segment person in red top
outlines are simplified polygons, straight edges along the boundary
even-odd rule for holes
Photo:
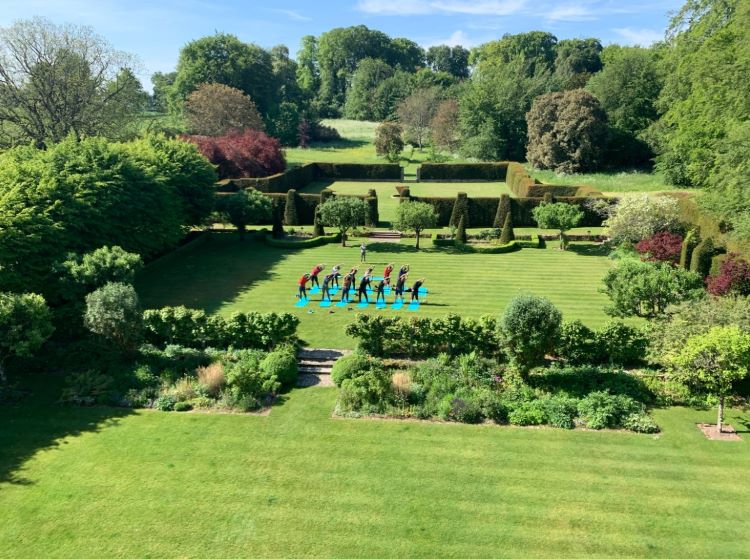
[[[392,272],[394,268],[394,266],[392,263],[387,265],[384,271],[383,279],[389,279]]]
[[[319,288],[318,274],[325,269],[324,264],[317,264],[312,270],[310,276],[311,282],[311,286],[318,286]]]
[[[303,299],[307,299],[307,295],[306,286],[307,282],[310,281],[310,274],[305,273],[300,279],[298,283],[299,289],[298,298]]]

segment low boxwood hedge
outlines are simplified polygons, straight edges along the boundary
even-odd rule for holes
[[[281,248],[297,249],[304,248],[311,248],[325,245],[326,244],[341,242],[341,237],[339,233],[335,234],[327,235],[316,237],[312,237],[308,239],[290,240],[278,239],[274,238],[270,235],[264,236],[264,241],[270,246]]]
[[[501,254],[513,252],[526,248],[543,248],[545,245],[544,241],[537,235],[531,235],[529,239],[520,238],[503,245],[498,245],[480,246],[463,243],[454,239],[450,239],[440,238],[438,234],[433,234],[432,241],[433,246],[438,247],[452,247],[461,252],[469,253],[490,254]]]

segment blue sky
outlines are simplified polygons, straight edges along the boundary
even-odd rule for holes
[[[245,41],[268,47],[284,43],[295,55],[301,37],[308,34],[317,35],[334,27],[363,24],[395,36],[405,36],[425,46],[444,43],[471,47],[509,33],[539,30],[553,32],[558,38],[599,37],[604,43],[649,44],[662,37],[671,12],[679,8],[685,0],[347,0],[257,0],[250,1],[230,0],[212,1],[206,0],[0,0],[0,26],[7,26],[17,19],[44,16],[56,23],[72,23],[92,26],[117,48],[135,54],[141,62],[140,75],[150,90],[149,75],[155,71],[174,70],[180,47],[189,41],[218,31],[233,33]]]

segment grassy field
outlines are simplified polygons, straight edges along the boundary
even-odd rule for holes
[[[663,175],[653,172],[636,171],[622,172],[575,174],[557,174],[552,171],[544,171],[529,169],[534,177],[548,184],[566,184],[571,185],[584,184],[589,185],[606,194],[612,195],[626,193],[671,191],[675,188],[665,183]]]
[[[331,419],[336,389],[309,388],[296,390],[267,416],[186,414],[104,408],[81,408],[31,402],[21,408],[0,406],[0,557],[11,559],[169,557],[454,558],[660,558],[683,557],[741,559],[750,557],[750,537],[746,526],[750,511],[750,484],[746,483],[750,451],[747,443],[719,443],[706,440],[693,424],[714,419],[714,412],[675,408],[653,412],[664,431],[659,435],[383,421]],[[749,414],[733,410],[729,418],[747,437]]]
[[[344,327],[360,309],[334,308],[333,315],[313,301],[304,309],[294,308],[297,280],[317,263],[325,263],[329,269],[339,262],[346,268],[359,264],[358,241],[352,240],[348,248],[332,245],[302,250],[272,248],[256,241],[239,242],[235,235],[214,235],[207,242],[193,246],[152,264],[140,275],[136,286],[146,308],[180,304],[226,315],[236,311],[285,311],[294,313],[301,318],[300,336],[307,344],[317,347],[352,348],[353,341],[344,335]],[[599,327],[608,319],[602,310],[608,300],[599,291],[602,277],[611,264],[595,244],[575,243],[568,252],[561,252],[550,243],[548,249],[528,249],[503,255],[455,254],[446,249],[429,249],[415,252],[413,239],[404,239],[400,245],[381,244],[371,246],[367,259],[379,274],[387,263],[410,264],[412,271],[411,280],[426,276],[430,295],[418,313],[390,310],[376,311],[373,304],[364,312],[425,316],[442,316],[449,312],[476,317],[486,314],[499,316],[510,299],[522,291],[546,296],[563,312],[566,319],[580,319],[592,327]],[[423,240],[424,246],[430,246],[429,240]]]

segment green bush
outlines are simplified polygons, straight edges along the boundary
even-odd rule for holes
[[[331,378],[334,383],[340,387],[345,379],[353,378],[366,371],[371,367],[371,359],[360,353],[355,353],[344,356],[335,361],[331,371]]]
[[[552,367],[541,370],[537,370],[528,378],[529,385],[545,392],[554,393],[564,393],[570,396],[581,398],[591,393],[604,391],[615,394],[622,394],[642,402],[652,402],[656,396],[641,377],[620,370],[594,366],[588,366]]]
[[[157,398],[154,403],[154,408],[160,411],[173,411],[177,402],[175,400],[173,396],[169,395],[162,395]]]
[[[507,216],[511,214],[511,203],[510,196],[506,194],[502,194],[499,201],[493,225],[493,228],[500,229],[504,226]]]
[[[600,391],[590,393],[578,402],[578,412],[581,419],[589,429],[616,428],[622,427],[625,419],[630,415],[636,413],[643,413],[643,406],[628,396]]]
[[[506,245],[515,239],[511,218],[511,214],[508,212],[505,217],[505,219],[499,241],[501,245]]]
[[[456,245],[458,248],[459,243],[465,245],[467,242],[466,221],[466,217],[462,215],[459,220],[455,236]]]
[[[639,433],[656,433],[660,430],[658,426],[648,414],[644,412],[630,413],[624,420],[622,426],[627,429]]]
[[[270,377],[276,377],[283,388],[290,388],[295,385],[298,375],[298,365],[295,350],[291,347],[283,347],[268,354],[260,364],[261,369]]]
[[[438,416],[444,420],[471,424],[480,422],[484,419],[480,402],[476,395],[468,391],[462,391],[456,394],[449,394],[443,397],[438,407]]]
[[[460,227],[461,220],[463,219],[465,228],[469,228],[469,211],[468,206],[469,206],[467,193],[459,192],[456,196],[451,215],[449,225],[453,227]]]
[[[83,372],[70,374],[65,378],[66,386],[62,391],[60,401],[66,403],[77,405],[89,405],[110,403],[112,395],[113,377],[94,370],[88,370]]]
[[[556,347],[556,354],[570,364],[576,365],[585,364],[594,364],[600,362],[601,358],[601,353],[594,332],[586,326],[579,320],[570,322],[566,322],[562,324]]]
[[[526,401],[521,403],[510,411],[508,415],[508,421],[513,425],[523,426],[534,425],[540,425],[546,423],[546,410],[544,400],[536,400]]]
[[[375,413],[383,411],[392,398],[391,375],[379,362],[371,361],[369,367],[355,376],[342,380],[339,401],[343,409],[368,413]]]
[[[546,422],[555,427],[567,429],[573,429],[575,426],[575,419],[578,413],[578,400],[564,395],[550,396],[541,400],[544,405]]]
[[[711,261],[715,250],[713,242],[710,237],[704,239],[696,245],[692,253],[690,261],[690,271],[698,273],[701,277],[705,277],[709,275],[711,267]]]
[[[695,247],[699,242],[699,238],[697,230],[691,229],[684,237],[681,249],[679,264],[680,267],[684,269],[690,269],[690,266],[693,252]]]
[[[173,407],[173,411],[179,412],[183,412],[192,410],[193,409],[193,405],[189,402],[185,401],[180,401],[175,403]]]
[[[297,193],[295,189],[289,189],[286,194],[286,201],[284,211],[284,225],[299,225],[299,222],[297,208]]]
[[[280,387],[280,383],[276,376],[269,374],[260,366],[265,355],[261,350],[237,350],[228,356],[228,362],[225,366],[226,383],[235,398],[246,398],[255,400],[256,405],[251,407],[259,407],[265,399],[275,394]]]
[[[598,350],[604,361],[616,366],[625,366],[637,364],[643,361],[648,347],[648,338],[642,330],[618,321],[611,321],[606,324],[603,329],[596,333],[596,343]]]
[[[562,318],[560,311],[548,300],[534,295],[519,295],[510,301],[504,312],[501,322],[502,334],[507,355],[521,370],[527,370],[543,362],[547,353],[552,351],[559,334]]]

